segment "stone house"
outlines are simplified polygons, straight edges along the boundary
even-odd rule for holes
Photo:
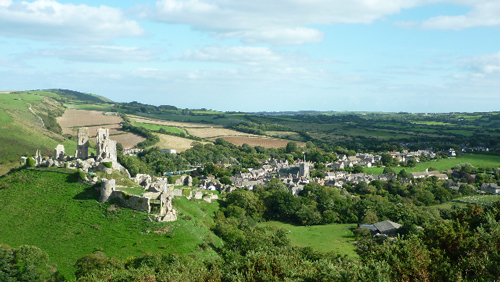
[[[483,183],[481,187],[481,191],[490,192],[488,193],[495,194],[500,194],[500,186],[499,186],[495,183]]]

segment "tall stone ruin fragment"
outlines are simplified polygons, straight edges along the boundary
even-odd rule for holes
[[[109,129],[104,128],[100,128],[97,132],[97,161],[101,161],[106,159],[113,162],[117,162],[116,142],[110,139],[109,138]]]
[[[177,211],[173,208],[173,204],[172,203],[173,197],[171,196],[167,196],[167,193],[162,193],[160,196],[160,200],[161,206],[159,214],[155,217],[155,221],[168,222],[177,220]]]
[[[61,161],[63,161],[65,158],[65,149],[64,145],[58,144],[54,151],[54,160]]]
[[[78,129],[78,140],[77,145],[76,158],[85,159],[89,158],[88,157],[89,137],[89,131],[87,127],[83,127]]]
[[[39,150],[37,150],[35,156],[35,158],[36,166],[40,166],[42,164],[43,158],[41,154],[41,151]]]

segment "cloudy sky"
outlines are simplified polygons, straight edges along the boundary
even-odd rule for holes
[[[100,0],[46,0],[26,1],[0,0],[0,90],[20,90],[60,88],[98,94],[120,102],[136,101],[157,105],[172,105],[182,108],[204,108],[226,111],[345,110],[370,111],[446,112],[457,111],[500,111],[500,0],[204,0]]]

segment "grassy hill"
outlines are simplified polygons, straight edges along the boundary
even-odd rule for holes
[[[24,155],[30,156],[34,155],[37,149],[42,149],[42,155],[52,155],[55,147],[59,144],[65,145],[67,154],[74,154],[76,147],[76,142],[65,137],[62,134],[61,126],[57,123],[56,118],[64,113],[66,107],[64,103],[69,103],[75,107],[82,107],[86,106],[101,107],[104,109],[109,109],[111,100],[100,96],[68,90],[56,89],[50,89],[48,90],[42,90],[22,91],[6,93],[0,93],[0,175],[4,174],[12,168],[17,167],[19,158]]]
[[[0,94],[0,145],[0,175],[5,173],[12,167],[17,165],[20,156],[27,155],[34,155],[37,149],[41,149],[43,155],[52,155],[55,147],[59,144],[64,144],[66,148],[66,153],[73,154],[76,149],[76,142],[67,139],[61,135],[60,128],[55,119],[55,115],[63,113],[64,109],[60,103],[48,96],[23,92],[15,94]]]
[[[212,224],[213,212],[218,209],[218,204],[201,201],[190,201],[184,198],[176,199],[173,206],[178,210],[179,218],[176,222],[167,223],[147,222],[147,214],[107,203],[103,204],[97,201],[98,196],[96,190],[89,185],[78,183],[74,172],[61,169],[53,171],[22,170],[0,178],[0,242],[15,247],[26,245],[37,246],[49,254],[51,263],[56,263],[60,272],[69,279],[74,279],[74,264],[78,258],[98,250],[102,251],[108,256],[123,259],[141,254],[145,252],[188,253],[203,257],[217,255],[212,250],[204,251],[198,247],[204,242],[211,242],[217,245],[221,243],[220,239],[210,232],[208,226]]]

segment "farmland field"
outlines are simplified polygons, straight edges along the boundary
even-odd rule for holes
[[[500,157],[498,156],[487,155],[473,154],[468,154],[457,158],[441,159],[428,162],[422,162],[417,164],[415,168],[399,167],[393,167],[394,171],[398,172],[404,169],[408,172],[422,172],[431,167],[435,168],[440,171],[452,169],[456,164],[469,163],[476,168],[483,167],[500,167]],[[365,173],[376,174],[381,174],[384,168],[374,167],[369,168],[364,168]]]
[[[160,139],[160,143],[153,145],[153,147],[159,146],[160,148],[165,149],[173,149],[177,151],[179,153],[191,148],[192,146],[191,144],[196,141],[190,139],[174,136],[162,134],[154,134],[157,135]],[[203,143],[207,143],[205,142],[200,142]]]
[[[291,136],[298,136],[300,135],[296,132],[288,131],[266,131],[266,134],[270,136],[284,137]]]
[[[110,138],[118,143],[121,143],[125,149],[129,149],[132,148],[137,145],[137,144],[146,140],[144,137],[131,133],[125,133],[127,134],[111,135]]]
[[[103,115],[103,112],[99,111],[79,110],[71,109],[67,109],[62,117],[57,118],[58,123],[64,128],[79,127],[85,126],[102,125],[107,125],[118,124],[123,121],[121,117],[117,116],[109,116]]]
[[[192,128],[186,129],[190,135],[191,135],[202,138],[212,138],[230,136],[239,136],[252,137],[256,136],[256,135],[245,133],[229,129],[213,127],[206,127],[204,128]]]
[[[225,140],[238,146],[240,146],[246,143],[247,144],[253,147],[257,146],[261,146],[267,148],[277,148],[286,147],[286,146],[290,141],[288,140],[268,138],[252,137],[221,137]],[[298,146],[301,147],[305,146],[305,143],[301,142],[297,142]]]
[[[157,119],[147,118],[138,116],[130,115],[129,117],[136,121],[134,122],[153,124],[169,126],[180,127],[186,127],[190,128],[192,127],[199,128],[210,127],[214,127],[211,125],[197,123],[183,122],[169,121]]]
[[[135,134],[125,132],[121,130],[121,125],[118,124],[123,121],[121,117],[117,116],[111,116],[103,115],[103,112],[99,111],[98,111],[67,109],[62,117],[57,118],[57,120],[61,126],[64,134],[76,135],[77,133],[76,127],[88,127],[90,137],[95,137],[99,128],[105,128],[109,129],[111,137],[110,139],[122,144],[124,148],[131,148],[141,142],[146,140],[146,139]]]
[[[268,226],[270,225],[279,227],[289,231],[288,237],[293,245],[304,247],[310,247],[321,252],[328,252],[333,251],[340,254],[355,258],[358,255],[354,252],[355,248],[353,243],[354,239],[354,236],[350,230],[350,228],[355,228],[357,224],[337,224],[308,226],[298,226],[274,221],[270,222],[261,223],[261,225]]]
[[[83,110],[100,111],[104,111],[109,112],[115,111],[114,105],[112,104],[75,104],[68,103],[64,104],[64,106],[70,109]]]
[[[132,124],[135,126],[139,126],[153,131],[157,131],[161,129],[163,129],[168,132],[181,134],[180,133],[184,132],[185,131],[181,129],[176,127],[161,125],[157,124],[145,123],[133,122]]]

